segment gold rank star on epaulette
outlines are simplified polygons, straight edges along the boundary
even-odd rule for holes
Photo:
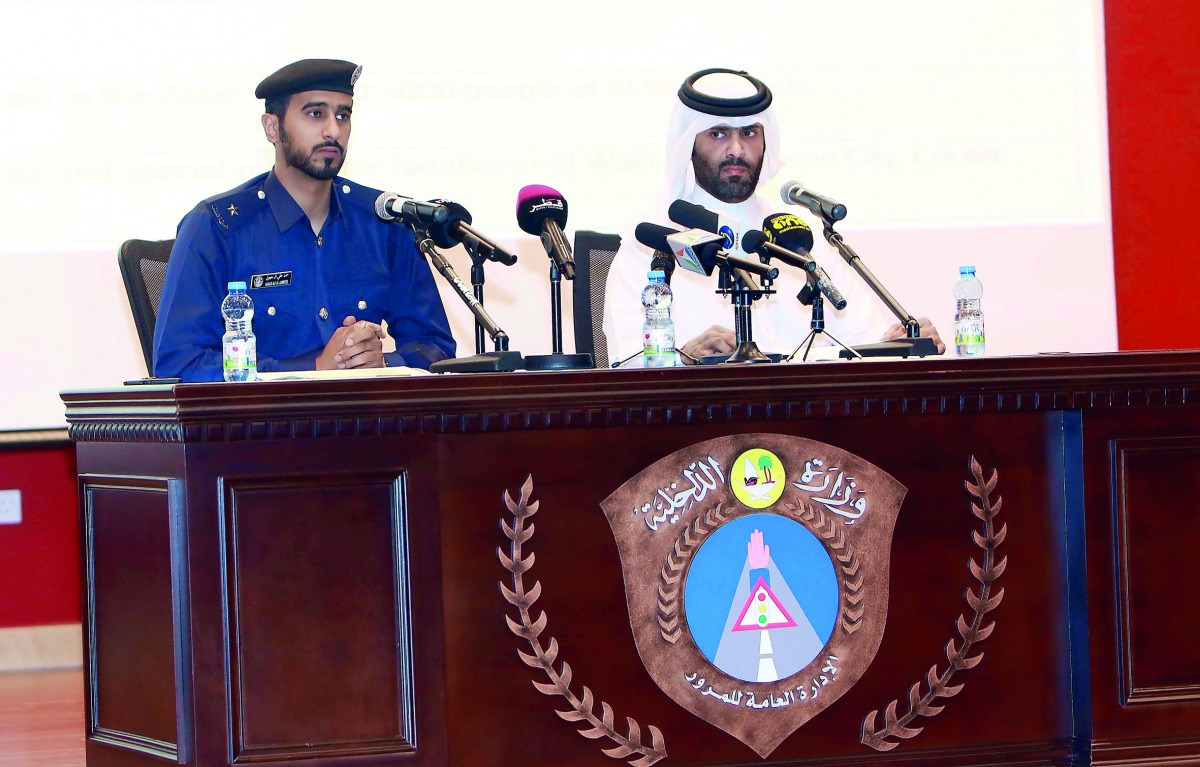
[[[219,197],[209,202],[209,208],[219,226],[226,231],[233,229],[253,216],[267,205],[265,192],[259,186]]]

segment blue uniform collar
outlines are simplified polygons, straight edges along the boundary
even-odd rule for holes
[[[278,179],[272,169],[267,175],[263,183],[267,201],[280,231],[284,232],[303,219],[307,224],[307,216],[302,209]],[[334,177],[330,190],[330,206],[326,224],[343,219],[341,205],[335,190],[341,187],[344,182],[340,177]]]

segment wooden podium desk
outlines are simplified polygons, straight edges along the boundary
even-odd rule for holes
[[[62,394],[78,457],[84,571],[88,765],[94,767],[300,763],[317,767],[405,765],[799,765],[1200,764],[1200,352],[1163,352],[962,360],[957,359],[132,387]],[[895,521],[883,638],[862,679],[763,757],[669,698],[653,681],[635,648],[617,544],[600,504],[623,483],[663,457],[706,440],[745,434],[788,435],[837,447],[883,469],[908,490]],[[864,733],[881,731],[889,702],[901,718],[930,687],[926,672],[946,673],[960,615],[973,615],[965,593],[980,584],[967,565],[982,558],[969,494],[972,457],[997,483],[1006,567],[992,584],[1004,597],[986,617],[995,630],[972,646],[984,658],[950,680],[962,688],[884,734],[890,751],[867,745]],[[512,552],[510,498],[519,498],[539,505],[521,555],[537,554],[523,581],[546,620],[537,641],[570,665],[573,702],[545,686],[549,674],[520,660],[532,644],[508,628],[520,615],[500,590],[515,580],[497,554]],[[635,721],[642,750],[623,754],[629,718]],[[588,721],[563,721],[583,708],[602,724],[585,739]]]

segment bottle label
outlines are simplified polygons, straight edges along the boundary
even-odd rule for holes
[[[955,326],[955,343],[959,353],[981,354],[985,343],[984,324],[982,318],[977,317],[959,320]]]
[[[673,367],[676,363],[676,355],[673,330],[669,328],[656,328],[644,332],[644,367]]]
[[[223,343],[223,366],[226,380],[231,380],[231,375],[235,376],[237,380],[256,380],[256,338],[242,338]],[[246,375],[237,375],[244,372]]]

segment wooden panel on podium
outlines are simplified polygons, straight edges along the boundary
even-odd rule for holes
[[[189,744],[187,683],[179,653],[183,650],[180,608],[185,599],[184,543],[176,522],[177,488],[174,482],[157,478],[86,475],[81,478],[85,592],[87,643],[88,738],[141,753],[186,762]]]
[[[1190,568],[1183,565],[1196,557],[1195,545],[1200,539],[1200,515],[1185,499],[1200,499],[1200,433],[1193,437],[1117,439],[1112,442],[1118,539],[1114,543],[1119,586],[1120,666],[1122,670],[1122,704],[1200,700],[1200,642],[1190,641],[1200,622],[1200,581],[1185,575]]]
[[[204,767],[303,761],[315,767],[546,765],[974,765],[1199,764],[1200,658],[1189,639],[1200,627],[1200,562],[1188,548],[1200,532],[1191,511],[1200,483],[1200,352],[965,359],[165,386],[64,393],[72,437],[78,442],[87,571],[95,598],[88,614],[90,698],[87,753],[90,767],[135,767],[171,761]],[[706,542],[757,512],[787,518],[837,563],[837,643],[855,653],[856,681],[839,683],[837,664],[744,704],[741,691],[764,692],[770,676],[723,688],[729,667],[715,665],[682,696],[653,674],[645,652],[687,650],[694,627],[675,601]],[[882,565],[846,545],[872,519],[834,512],[851,494],[815,503],[792,445],[829,452],[884,473],[903,489],[890,538],[861,548],[888,552]],[[778,447],[761,466],[789,472],[780,505],[754,512],[732,482],[738,450],[762,443]],[[627,511],[672,553],[631,567],[626,547],[604,504],[635,480],[662,492]],[[721,501],[698,503],[707,490],[677,487],[698,444],[715,451]],[[783,723],[792,711],[798,725],[773,738],[732,734],[738,722]],[[646,620],[630,613],[639,589],[659,589],[660,611]],[[859,623],[881,627],[877,648],[861,649]],[[646,472],[673,462],[661,484]]]
[[[376,472],[339,472],[223,480],[224,596],[230,620],[229,674],[231,690],[230,710],[235,760],[249,761],[403,751],[413,747],[410,593],[403,477]]]

